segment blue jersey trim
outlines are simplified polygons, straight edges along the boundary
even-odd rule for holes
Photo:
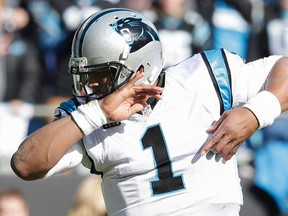
[[[209,63],[209,68],[208,68],[210,73],[212,72],[214,80],[217,84],[217,91],[220,97],[221,101],[221,114],[225,111],[231,109],[232,105],[231,79],[230,72],[223,49],[219,49],[217,50],[213,50],[205,51],[203,52],[205,56],[207,61],[206,64],[208,67],[207,62]]]
[[[59,107],[64,110],[65,110],[67,114],[71,114],[71,112],[75,111],[77,108],[77,106],[74,100],[72,98],[67,101],[61,103]]]

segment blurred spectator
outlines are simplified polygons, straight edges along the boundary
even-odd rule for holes
[[[36,45],[39,52],[39,58],[41,65],[43,69],[41,80],[42,88],[43,92],[44,100],[51,95],[55,93],[55,84],[57,69],[59,52],[63,49],[63,45],[66,46],[65,41],[67,36],[67,32],[61,19],[61,11],[57,8],[67,4],[67,1],[59,1],[51,0],[47,1],[41,0],[31,0],[29,1],[25,1],[22,3],[31,15],[31,21],[29,27],[29,31],[31,35],[30,39]]]
[[[15,101],[13,104],[9,103],[0,103],[0,172],[3,176],[3,174],[14,174],[10,166],[10,159],[14,151],[17,150],[18,146],[27,135],[28,132],[29,122],[33,115],[34,110],[31,104],[19,102],[17,105]]]
[[[212,20],[213,30],[213,48],[224,48],[230,51],[234,52],[238,54],[245,59],[247,58],[248,44],[250,33],[250,25],[252,18],[251,16],[252,12],[252,6],[249,0],[240,1],[218,0],[214,0],[214,8]]]
[[[74,203],[73,207],[69,210],[67,216],[107,216],[107,214],[101,187],[101,178],[98,176],[90,176],[85,178],[79,186],[77,191],[76,192]]]
[[[268,38],[269,50],[271,54],[278,54],[287,56],[288,54],[288,0],[279,0],[279,3],[276,8],[277,13],[277,17],[271,20],[267,23],[267,30]]]
[[[213,35],[213,48],[224,48],[228,50],[236,53],[248,61],[254,60],[258,58],[266,56],[268,54],[267,49],[267,40],[263,35],[265,32],[265,19],[264,0],[245,0],[241,1],[233,0],[214,0],[214,8],[212,17]]]
[[[29,216],[30,214],[28,203],[25,196],[18,190],[16,189],[5,189],[0,192],[0,216]]]
[[[129,8],[137,11],[144,11],[148,9],[149,10],[151,9],[152,1],[153,0],[144,0],[140,1],[128,0],[122,0],[122,4],[124,5],[121,5],[125,8]]]
[[[247,56],[247,60],[250,61],[268,56],[270,54],[269,51],[267,37],[267,22],[270,18],[269,17],[271,12],[270,3],[268,2],[275,2],[275,0],[250,0],[252,3],[252,12],[251,29],[249,42],[248,47],[249,45],[249,50]]]
[[[33,45],[23,37],[21,30],[25,28],[29,21],[29,14],[24,8],[18,7],[11,7],[8,0],[5,4],[3,0],[0,6],[0,45],[1,77],[5,87],[2,92],[3,97],[2,100],[9,101],[16,99],[28,102],[34,102],[38,96],[37,92],[39,85],[39,79],[41,71],[38,61],[38,55],[37,51]]]
[[[155,10],[155,17],[153,21],[155,25],[158,30],[160,39],[162,41],[163,51],[165,62],[165,67],[170,66],[187,58],[195,53],[205,50],[210,48],[210,42],[211,30],[208,22],[197,12],[197,8],[194,7],[194,1],[182,0],[154,0],[153,3],[153,7]]]
[[[258,135],[253,135],[250,139],[250,144],[254,152],[254,181],[255,187],[253,191],[256,198],[260,201],[267,211],[268,216],[280,216],[288,215],[288,172],[287,168],[288,162],[288,135],[287,131],[288,125],[288,117],[285,113],[275,120],[274,124],[259,131]]]
[[[211,26],[212,20],[212,16],[214,8],[214,0],[195,0],[195,4],[196,2],[198,12],[202,15],[204,19],[208,21],[210,24]]]
[[[33,44],[26,40],[22,33],[29,21],[29,14],[24,8],[17,6],[14,1],[6,1],[0,0],[0,79],[1,85],[0,96],[1,94],[0,103],[0,160],[0,169],[3,173],[12,172],[9,163],[11,155],[27,134],[30,119],[33,115],[33,108],[32,104],[37,102],[39,97],[39,80],[41,72],[41,68],[38,62],[38,54],[36,49]]]

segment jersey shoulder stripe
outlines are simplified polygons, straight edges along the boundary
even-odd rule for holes
[[[60,108],[61,108],[67,112],[67,114],[72,114],[70,113],[76,110],[78,106],[78,101],[77,103],[76,99],[72,98],[67,101],[65,101],[60,104]]]
[[[220,107],[220,115],[225,111],[231,109],[233,101],[232,94],[231,78],[231,74],[230,70],[224,50],[222,49],[218,49],[216,50],[211,50],[202,52],[201,54],[204,61],[208,70],[214,86],[219,99]]]
[[[70,99],[61,103],[59,107],[56,108],[54,113],[54,117],[53,121],[66,117],[67,116],[72,114],[70,113],[77,109],[78,106],[80,105],[78,101],[74,98],[70,98]]]

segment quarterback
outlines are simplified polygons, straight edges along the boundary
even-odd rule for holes
[[[134,216],[154,215],[237,216],[243,201],[235,154],[241,144],[258,129],[272,124],[275,118],[288,109],[288,58],[280,56],[270,56],[247,64],[237,55],[223,49],[206,51],[195,55],[163,71],[163,63],[162,50],[157,31],[151,22],[139,12],[127,9],[116,8],[104,10],[92,15],[79,27],[74,36],[69,69],[74,82],[73,97],[59,106],[55,111],[54,121],[41,128],[26,138],[11,159],[11,166],[17,175],[26,180],[47,178],[72,168],[81,163],[93,173],[102,175],[102,188],[108,214],[115,216],[129,215]]]

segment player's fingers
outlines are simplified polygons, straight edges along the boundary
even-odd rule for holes
[[[224,155],[223,156],[224,161],[228,161],[229,160],[234,156],[241,145],[241,143],[234,145],[234,147],[229,151],[230,152]]]
[[[216,131],[225,119],[227,117],[227,113],[226,113],[227,111],[223,113],[219,119],[215,122],[213,122],[213,124],[206,130],[208,133],[212,133]]]
[[[131,101],[132,106],[134,104],[141,103],[139,104],[146,103],[147,100],[145,95],[140,96],[134,97],[132,103]]]
[[[140,84],[142,85],[134,86],[133,89],[135,92],[135,93],[140,94],[140,93],[145,94],[159,94],[163,92],[164,88],[152,85],[150,85]]]
[[[147,104],[145,101],[141,101],[137,103],[136,103],[130,107],[131,113],[134,113],[139,112],[144,109],[145,106],[146,108]]]
[[[134,87],[136,82],[142,78],[144,76],[144,72],[140,71],[137,71],[134,77],[133,77],[125,84],[124,88],[130,88]]]
[[[235,142],[229,138],[225,138],[225,136],[223,136],[223,138],[216,144],[212,147],[211,147],[210,151],[215,154],[218,153],[219,153],[224,156],[225,156],[231,153],[232,149],[234,149],[235,145]]]
[[[228,127],[223,123],[220,128],[218,125],[217,129],[207,142],[203,148],[202,147],[201,154],[202,156],[208,152],[209,151],[211,151],[215,153],[218,152],[222,151],[222,150],[226,144],[230,143],[234,138],[233,139],[233,135]],[[221,121],[222,123],[222,120]]]
[[[146,101],[147,99],[147,97],[153,97],[159,100],[162,99],[161,93],[155,92],[150,93],[152,92],[144,92],[146,93],[141,93],[137,94],[137,93],[132,97],[136,99],[140,99],[140,100],[145,97]]]
[[[209,151],[212,153],[216,155],[216,157],[218,157],[219,161],[222,157],[222,163],[226,163],[226,161],[230,160],[236,153],[239,147],[239,145],[237,146],[236,147],[234,142],[230,142],[223,146],[223,147],[219,152],[219,149],[215,148],[215,149],[213,148]]]
[[[212,148],[219,143],[223,135],[221,133],[217,133],[217,130],[208,140],[204,146],[201,151],[201,152],[202,157],[204,155],[208,152],[211,151],[216,153],[214,149]]]
[[[144,73],[140,71],[138,71],[135,76],[130,79],[121,89],[118,89],[110,95],[106,96],[104,102],[106,102],[106,104],[113,104],[116,106],[121,103],[128,98],[131,97],[135,96],[137,94],[133,88],[135,86],[135,82],[136,82],[144,76]]]
[[[217,144],[216,144],[212,147],[212,151],[217,152],[218,152],[224,155],[228,154],[231,150],[232,149],[234,148],[237,143],[232,134],[225,132],[227,133],[223,133],[223,135]]]

